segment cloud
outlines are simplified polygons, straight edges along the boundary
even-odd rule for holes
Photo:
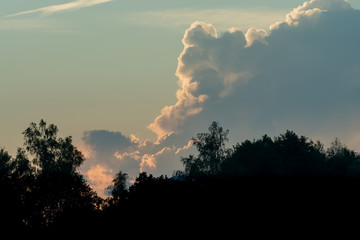
[[[258,134],[271,133],[275,134],[287,128],[325,136],[347,134],[351,134],[349,130],[344,130],[349,124],[360,120],[360,115],[357,104],[360,100],[359,89],[360,85],[358,71],[360,67],[360,58],[357,50],[360,37],[360,31],[353,25],[360,20],[359,10],[352,9],[349,3],[339,0],[314,0],[305,3],[291,11],[282,22],[275,23],[267,30],[251,28],[245,33],[235,27],[219,35],[214,25],[195,21],[186,32],[183,39],[184,49],[179,57],[176,75],[178,79],[177,101],[174,105],[164,107],[159,116],[148,127],[160,137],[172,131],[185,132],[199,127],[199,123],[206,125],[215,120],[226,123],[226,127],[237,134],[240,133],[251,138]]]
[[[216,54],[222,54],[220,49],[216,49],[219,39],[224,39],[225,50],[239,49],[244,48],[247,43],[245,37],[241,31],[232,29],[230,32],[226,32],[223,37],[219,38],[216,30],[213,25],[195,21],[185,33],[183,40],[184,49],[180,56],[176,75],[178,79],[179,88],[176,95],[178,100],[175,105],[164,107],[160,114],[148,127],[160,137],[165,134],[171,131],[177,131],[186,119],[191,116],[196,115],[203,111],[204,104],[210,98],[222,98],[228,95],[237,84],[244,84],[252,77],[252,73],[246,70],[242,71],[229,69],[230,65],[223,65],[229,59],[224,59],[224,63],[216,64]],[[227,58],[232,56],[227,54]],[[220,68],[222,64],[224,69]]]
[[[155,141],[148,139],[141,141],[137,142],[137,145],[130,148],[125,151],[119,151],[114,155],[119,161],[123,161],[136,162],[136,170],[129,174],[132,178],[136,178],[139,172],[147,172],[156,176],[163,175],[172,175],[174,171],[182,169],[182,165],[179,160],[179,156],[174,157],[180,153],[180,152],[185,153],[192,147],[187,144],[186,146],[178,147],[178,135],[173,132],[171,132]]]
[[[171,175],[174,170],[183,169],[180,158],[194,151],[190,139],[200,132],[205,132],[208,125],[213,121],[218,121],[226,129],[230,129],[230,140],[241,141],[258,137],[264,134],[275,136],[289,129],[317,140],[330,141],[337,137],[354,146],[359,143],[360,130],[359,126],[360,118],[360,80],[359,76],[360,62],[359,47],[360,29],[355,26],[360,20],[360,11],[353,9],[346,1],[334,0],[314,0],[305,3],[287,14],[283,21],[273,24],[267,29],[250,28],[245,33],[237,28],[232,28],[220,35],[215,26],[209,23],[195,22],[187,29],[182,40],[184,48],[178,59],[176,74],[178,80],[177,101],[174,105],[166,106],[148,127],[152,131],[158,136],[157,140],[142,140],[133,135],[126,137],[117,132],[88,132],[83,139],[87,146],[91,146],[90,157],[99,159],[91,162],[91,167],[104,166],[108,169],[122,170],[135,177],[141,170],[155,175],[166,174]]]
[[[93,188],[98,194],[98,195],[102,197],[106,197],[107,193],[105,191],[108,186],[109,186],[113,179],[113,174],[114,176],[113,170],[111,169],[106,168],[98,164],[93,167],[86,172],[86,176],[87,176],[89,181]]]
[[[46,15],[49,14],[53,14],[59,12],[72,10],[93,6],[107,2],[111,2],[113,0],[77,0],[72,2],[63,4],[54,5],[36,9],[32,10],[25,11],[9,15],[6,17],[13,17],[18,16],[35,13],[41,13]]]
[[[346,1],[342,0],[312,0],[308,2],[305,2],[303,5],[296,8],[293,11],[286,15],[286,20],[283,22],[278,22],[270,26],[270,29],[274,29],[279,27],[280,24],[286,24],[290,26],[299,24],[299,21],[304,21],[304,18],[315,16],[328,11],[335,12],[337,11],[352,10],[352,8],[350,4]]]
[[[95,130],[89,131],[84,132],[82,139],[87,146],[91,147],[94,152],[103,156],[107,154],[111,156],[117,151],[127,149],[132,146],[135,145],[133,136],[132,138],[124,136],[122,133],[114,131],[102,130]]]
[[[135,136],[127,137],[120,132],[104,130],[93,130],[84,132],[81,145],[78,148],[84,153],[86,160],[81,168],[81,172],[86,176],[92,186],[101,196],[105,196],[104,188],[110,185],[115,174],[121,170],[127,173],[134,174],[138,172],[139,164],[137,161],[117,158],[117,154],[124,153],[137,145]]]
[[[78,148],[84,153],[86,160],[81,169],[81,171],[88,180],[91,186],[103,197],[108,193],[104,189],[110,185],[115,174],[121,171],[127,173],[130,181],[134,181],[138,174],[144,171],[156,175],[171,175],[173,171],[183,169],[178,157],[173,157],[181,152],[185,152],[190,148],[189,144],[180,148],[176,147],[175,139],[177,138],[174,133],[170,133],[155,141],[149,139],[141,140],[132,134],[128,137],[124,136],[121,132],[102,130],[84,131],[81,144]]]

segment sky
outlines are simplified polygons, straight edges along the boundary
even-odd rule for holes
[[[87,159],[81,170],[100,195],[118,171],[127,172],[132,180],[141,170],[157,175],[164,174],[171,175],[174,170],[183,169],[179,157],[188,155],[192,150],[190,139],[199,132],[205,132],[212,121],[219,121],[220,125],[230,130],[230,145],[248,139],[258,138],[265,134],[276,136],[288,129],[328,144],[336,137],[353,149],[360,151],[360,111],[358,106],[360,85],[360,30],[357,24],[360,19],[360,1],[328,0],[299,1],[293,0],[254,0],[250,1],[232,0],[174,0],[134,1],[112,0],[0,0],[0,145],[13,154],[23,145],[22,133],[31,122],[38,122],[42,119],[58,126],[60,136],[72,136],[75,145],[84,152]]]

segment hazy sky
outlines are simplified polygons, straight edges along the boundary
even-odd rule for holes
[[[214,1],[204,0],[186,1],[182,0],[128,1],[117,0],[111,1],[74,1],[78,2],[99,2],[99,4],[81,8],[81,5],[71,9],[55,12],[56,8],[45,8],[72,2],[57,0],[1,0],[0,17],[0,70],[1,74],[0,103],[1,110],[0,143],[12,152],[22,143],[21,133],[31,121],[37,122],[42,118],[59,126],[62,134],[74,136],[74,142],[79,142],[83,131],[94,129],[102,129],[117,130],[127,134],[133,133],[143,137],[154,136],[145,128],[160,112],[164,105],[175,103],[176,79],[174,75],[177,65],[177,59],[183,47],[181,41],[185,30],[195,21],[205,21],[220,25],[224,30],[232,26],[246,28],[255,24],[259,27],[265,27],[277,20],[283,19],[285,13],[301,2],[285,0],[269,4],[269,1]],[[38,9],[32,13],[14,16],[16,14]]]
[[[294,0],[254,0],[250,1],[232,0],[145,0],[132,1],[114,0],[0,0],[0,144],[13,154],[18,146],[22,146],[22,132],[32,121],[37,122],[42,119],[59,127],[61,136],[73,136],[74,142],[87,153],[89,161],[84,171],[91,177],[101,176],[100,182],[105,181],[121,168],[134,173],[140,170],[167,174],[179,167],[179,152],[188,148],[188,140],[200,129],[204,130],[214,120],[218,120],[239,141],[249,138],[257,138],[264,134],[277,134],[288,128],[324,141],[337,137],[360,151],[359,104],[360,53],[358,45],[360,34],[358,25],[360,1],[318,0],[293,10],[305,2]],[[160,157],[177,160],[160,163]],[[165,133],[168,137],[158,141]]]

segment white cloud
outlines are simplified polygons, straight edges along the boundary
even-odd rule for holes
[[[104,3],[114,1],[112,0],[77,0],[75,1],[63,4],[54,5],[36,9],[32,10],[25,11],[9,15],[8,16],[8,17],[12,17],[29,14],[35,13],[50,14],[56,13],[59,12],[72,10],[93,6]]]
[[[247,41],[246,47],[248,47],[252,45],[255,41],[259,41],[264,44],[266,45],[268,44],[265,39],[268,35],[268,34],[265,30],[261,29],[253,28],[249,28],[251,29],[248,29],[245,35],[246,43]]]
[[[177,73],[179,87],[177,94],[178,101],[175,105],[164,107],[160,114],[148,127],[160,137],[171,131],[186,132],[199,127],[199,123],[206,125],[215,120],[226,123],[228,128],[235,133],[252,133],[251,139],[255,135],[269,133],[277,134],[287,128],[305,131],[312,134],[325,132],[329,135],[336,136],[346,133],[338,126],[347,126],[350,121],[360,120],[360,115],[357,105],[360,96],[355,89],[359,90],[359,75],[353,69],[360,69],[360,58],[357,50],[360,39],[360,31],[353,25],[360,20],[360,12],[351,8],[347,1],[335,0],[312,0],[296,8],[286,16],[285,20],[272,26],[269,33],[261,29],[250,28],[246,33],[233,28],[219,36],[214,25],[195,21],[185,33],[183,41],[184,49],[179,57]]]
[[[158,137],[157,141],[139,139],[133,135],[128,138],[119,133],[115,134],[118,144],[111,145],[106,149],[98,147],[109,142],[114,134],[105,134],[107,141],[98,133],[90,137],[102,143],[97,146],[92,140],[86,142],[98,156],[105,156],[89,165],[95,168],[97,164],[126,172],[135,177],[139,171],[146,171],[155,175],[170,174],[175,170],[183,168],[179,156],[186,156],[193,150],[190,139],[200,132],[206,131],[206,127],[213,121],[219,121],[224,128],[230,130],[230,139],[237,141],[256,138],[264,134],[277,135],[289,129],[317,140],[332,140],[338,136],[345,144],[358,145],[360,132],[358,125],[360,121],[360,111],[358,105],[360,101],[360,80],[359,76],[360,62],[359,47],[360,29],[355,26],[360,20],[360,11],[352,9],[347,2],[338,0],[314,0],[294,9],[287,17],[268,32],[257,28],[250,28],[246,33],[234,28],[219,35],[214,25],[195,21],[185,33],[183,39],[184,49],[178,59],[178,67],[176,73],[178,79],[177,102],[173,105],[164,107],[159,116],[148,126]]]
[[[346,1],[342,0],[313,0],[306,2],[302,5],[295,8],[290,13],[286,15],[286,19],[285,22],[278,22],[270,26],[271,30],[279,27],[279,24],[286,24],[290,26],[299,24],[299,21],[304,21],[304,18],[307,18],[319,15],[327,11],[331,11],[333,12],[338,11],[351,10],[352,8],[350,4]]]

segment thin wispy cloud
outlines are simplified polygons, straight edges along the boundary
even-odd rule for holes
[[[75,1],[63,4],[54,5],[41,8],[33,9],[34,10],[23,11],[18,13],[7,15],[7,17],[13,17],[18,16],[35,13],[40,13],[45,15],[52,14],[59,12],[73,10],[88,7],[93,6],[104,3],[114,1],[112,0],[77,0]]]

